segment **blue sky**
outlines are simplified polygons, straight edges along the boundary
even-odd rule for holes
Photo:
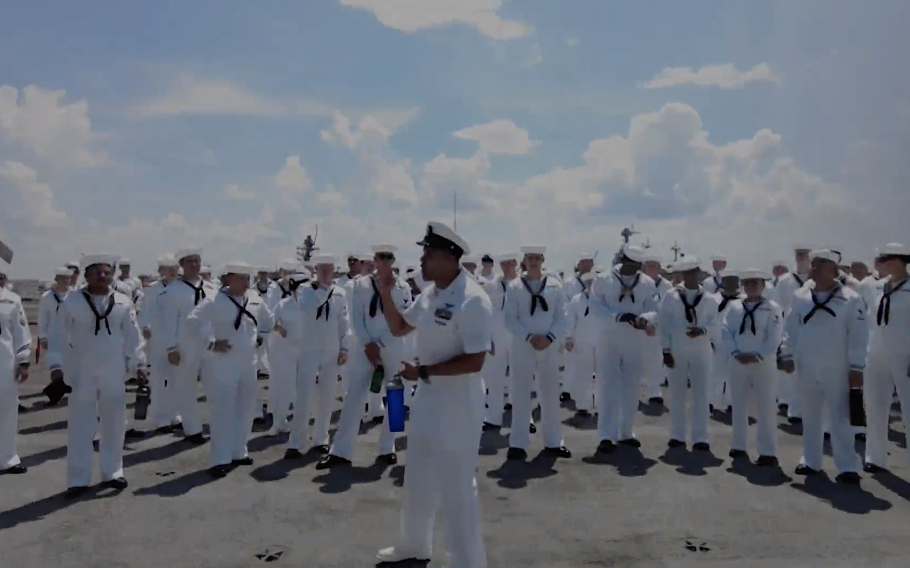
[[[906,1],[882,0],[863,6],[849,0],[633,2],[598,0],[321,0],[253,3],[236,0],[78,3],[50,0],[9,2],[0,21],[0,162],[0,196],[5,196],[0,237],[17,251],[13,274],[40,277],[81,252],[112,251],[150,269],[156,257],[187,242],[203,244],[213,265],[235,259],[266,265],[293,254],[293,246],[319,222],[322,248],[341,254],[385,240],[400,245],[405,262],[416,260],[415,238],[429,218],[451,221],[451,193],[460,195],[459,228],[478,251],[502,252],[535,242],[548,245],[550,262],[563,268],[582,250],[613,250],[621,227],[633,222],[664,250],[677,238],[694,255],[725,252],[741,265],[765,265],[797,241],[841,246],[853,256],[867,258],[878,243],[907,240],[908,172],[902,154],[910,140],[910,81],[903,70],[910,45],[899,25],[910,15]]]

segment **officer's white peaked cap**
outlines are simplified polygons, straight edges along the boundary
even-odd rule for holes
[[[424,239],[417,243],[420,246],[427,246],[433,248],[449,250],[459,256],[463,257],[470,254],[470,249],[466,241],[452,229],[443,223],[436,221],[431,221],[427,223]],[[479,261],[475,260],[475,264],[479,264]]]

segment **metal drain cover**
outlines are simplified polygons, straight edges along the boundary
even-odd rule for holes
[[[686,540],[685,543],[685,547],[688,551],[693,552],[708,552],[712,549],[706,546],[706,542],[701,542],[700,544],[696,544],[696,541]]]
[[[278,560],[282,557],[286,550],[284,547],[276,545],[272,545],[267,547],[264,551],[255,555],[256,559],[262,562],[274,562]]]

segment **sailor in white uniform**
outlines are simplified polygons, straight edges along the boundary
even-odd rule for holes
[[[594,272],[588,271],[581,276],[580,280],[587,287],[572,298],[566,306],[566,336],[565,345],[567,353],[566,368],[567,388],[576,404],[576,418],[588,418],[595,409],[596,377],[595,379],[596,346],[600,338],[600,321],[591,313],[588,287],[594,278]]]
[[[483,285],[491,301],[493,313],[493,335],[491,352],[485,359],[483,374],[487,392],[486,413],[484,421],[484,430],[489,431],[499,430],[502,425],[506,399],[509,388],[509,377],[507,373],[512,357],[512,338],[505,324],[506,295],[508,287],[517,277],[518,253],[505,253],[497,257],[502,273],[484,281]]]
[[[829,250],[815,250],[810,253],[813,286],[804,286],[795,292],[786,321],[784,338],[781,348],[783,366],[788,374],[798,369],[798,386],[803,404],[803,455],[796,470],[797,475],[813,475],[821,470],[823,455],[823,411],[827,410],[835,464],[840,473],[836,478],[840,483],[859,484],[860,457],[856,455],[849,417],[850,389],[862,387],[868,351],[869,335],[865,306],[857,293],[837,282],[839,254]]]
[[[710,257],[712,264],[712,274],[701,283],[704,290],[710,293],[715,294],[719,293],[723,287],[722,279],[723,273],[727,267],[727,259],[725,255],[721,254],[715,254]]]
[[[782,311],[774,301],[766,299],[763,294],[764,284],[771,276],[762,271],[750,268],[739,272],[738,276],[743,283],[745,295],[739,298],[725,297],[723,301],[731,298],[723,311],[722,342],[715,346],[718,352],[724,352],[729,358],[722,361],[728,368],[729,384],[733,406],[733,438],[729,455],[733,458],[748,458],[747,447],[747,434],[749,413],[748,398],[750,390],[754,395],[757,413],[757,447],[759,455],[757,464],[761,466],[778,466],[776,454],[777,416],[775,382],[777,348],[781,343],[784,325]]]
[[[296,368],[297,352],[291,352],[291,343],[274,331],[266,337],[265,344],[269,366],[268,386],[266,407],[267,411],[266,418],[272,435],[288,432],[288,415],[290,404],[295,399],[296,387]],[[289,277],[300,270],[298,261],[292,257],[280,260],[277,264],[278,279],[270,283],[265,295],[259,294],[263,298],[269,311],[274,314],[280,301],[293,295]],[[282,372],[275,371],[275,357],[283,357],[283,362],[278,364],[282,368]]]
[[[37,336],[38,341],[36,359],[38,364],[41,352],[47,353],[48,348],[48,338],[50,331],[58,325],[57,320],[60,314],[60,305],[72,289],[70,285],[72,269],[65,267],[56,269],[54,287],[43,294],[38,307]],[[56,406],[65,395],[73,390],[66,384],[56,385],[52,382],[43,390],[49,399],[46,406]],[[66,362],[60,363],[65,370]],[[68,353],[65,359],[69,358]]]
[[[474,256],[466,256],[461,259],[461,263],[462,267],[466,269],[471,276],[474,277],[479,263],[479,259]]]
[[[396,545],[379,551],[377,556],[381,562],[400,562],[406,560],[428,560],[432,555],[433,521],[437,508],[442,517],[451,566],[459,568],[486,568],[486,555],[481,532],[480,507],[475,476],[484,410],[484,385],[480,374],[486,354],[492,349],[492,307],[489,297],[465,269],[459,269],[458,259],[468,250],[467,244],[444,224],[429,223],[424,239],[418,244],[424,248],[420,269],[427,280],[433,282],[409,309],[399,310],[393,296],[396,281],[388,276],[381,281],[381,292],[385,304],[396,307],[383,311],[391,333],[399,337],[417,330],[419,365],[405,363],[397,374],[406,381],[420,381],[411,415],[407,470],[400,536]]]
[[[479,282],[483,285],[485,281],[495,278],[494,268],[495,266],[495,262],[493,258],[490,254],[484,254],[481,258],[481,271],[476,275]]]
[[[541,407],[541,420],[546,454],[556,457],[570,458],[572,453],[565,447],[562,435],[562,424],[559,417],[559,358],[558,345],[565,339],[565,296],[558,279],[542,273],[545,250],[544,246],[523,246],[521,250],[527,270],[525,274],[511,283],[507,290],[504,322],[512,337],[512,358],[511,362],[512,384],[511,398],[512,408],[512,427],[507,458],[513,460],[525,460],[530,442],[531,418],[531,393],[535,373],[537,380],[538,401]]]
[[[878,260],[887,276],[873,286],[864,285],[872,290],[873,299],[869,307],[869,317],[872,321],[868,367],[864,383],[866,414],[867,418],[866,451],[864,470],[870,473],[881,473],[887,466],[888,427],[893,390],[896,386],[901,406],[902,417],[906,428],[910,411],[910,285],[907,268],[910,258],[910,250],[900,243],[890,243],[879,249]]]
[[[655,336],[647,336],[645,342],[647,351],[644,355],[643,364],[647,395],[649,404],[662,406],[664,402],[661,386],[665,381],[667,374],[662,358],[662,351],[659,337]],[[646,259],[642,266],[642,272],[652,278],[655,284],[659,301],[674,288],[672,282],[661,275],[661,257],[652,247],[646,251]]]
[[[253,464],[253,460],[248,456],[246,444],[251,431],[257,403],[256,348],[273,327],[272,316],[263,298],[254,290],[250,289],[250,278],[253,267],[241,262],[226,264],[222,271],[226,276],[226,286],[216,293],[205,298],[192,310],[186,321],[187,334],[196,336],[211,356],[205,359],[202,370],[203,385],[210,410],[211,450],[209,474],[217,478],[224,477],[234,467]]]
[[[593,275],[594,261],[594,255],[587,253],[582,253],[577,259],[575,267],[576,271],[574,277],[564,283],[564,289],[566,296],[566,302],[568,302],[577,295],[589,288],[581,281],[583,276],[590,273]]]
[[[656,334],[655,322],[660,299],[653,280],[641,271],[642,263],[648,258],[645,249],[636,245],[628,244],[623,247],[621,262],[616,269],[601,274],[593,281],[591,293],[591,311],[602,323],[602,335],[597,344],[600,383],[597,395],[599,402],[598,431],[599,445],[597,451],[603,453],[613,453],[617,443],[636,448],[641,446],[635,436],[634,429],[644,368],[644,357],[648,355],[648,337]]]
[[[806,245],[795,245],[794,249],[795,263],[795,271],[785,274],[778,279],[772,299],[780,306],[786,319],[795,294],[810,278],[811,263],[809,259],[810,247]],[[800,395],[800,391],[797,387],[799,371],[797,367],[792,374],[778,372],[778,385],[777,394],[779,407],[786,410],[788,419],[791,424],[797,424],[802,422],[802,407]]]
[[[261,297],[268,298],[271,289],[275,287],[275,283],[269,280],[269,268],[262,266],[256,268],[256,277],[255,288]],[[270,369],[268,357],[268,342],[263,342],[257,349],[257,378],[267,378],[270,374]]]
[[[688,425],[694,450],[709,451],[708,434],[708,410],[707,387],[713,360],[711,338],[715,337],[719,304],[715,295],[698,283],[699,261],[695,257],[687,256],[675,262],[675,268],[682,274],[683,284],[675,288],[662,300],[657,320],[657,325],[662,344],[664,364],[669,368],[670,412],[671,426],[669,448],[681,448],[686,446]],[[691,422],[687,416],[687,384],[691,384],[692,404]]]
[[[83,494],[91,483],[93,454],[92,441],[97,426],[100,431],[99,453],[102,483],[120,491],[128,486],[123,474],[122,458],[126,427],[125,373],[128,365],[140,384],[145,384],[145,354],[133,302],[126,296],[112,289],[117,256],[101,254],[82,256],[86,287],[68,295],[62,304],[58,325],[49,334],[48,362],[53,380],[68,380],[73,389],[68,406],[67,481],[66,498],[75,498]],[[65,352],[72,344],[71,363],[65,371],[62,366]]]
[[[17,385],[26,381],[29,375],[31,335],[21,302],[18,295],[6,289],[6,274],[0,270],[0,475],[26,473],[27,469],[20,462],[16,449],[16,439],[18,427],[18,402]]]
[[[722,333],[725,314],[734,301],[739,300],[744,297],[740,290],[741,286],[741,280],[739,274],[734,271],[728,270],[722,276],[722,289],[716,296],[718,303],[718,324],[714,329],[715,335],[711,338],[713,355],[712,369],[708,389],[709,411],[713,413],[723,413],[732,404],[732,393],[730,383],[730,352],[723,348],[723,341]]]

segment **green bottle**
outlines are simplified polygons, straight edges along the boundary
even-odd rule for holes
[[[384,380],[384,368],[382,364],[380,364],[375,367],[371,380],[369,389],[371,393],[378,394],[381,392]]]

